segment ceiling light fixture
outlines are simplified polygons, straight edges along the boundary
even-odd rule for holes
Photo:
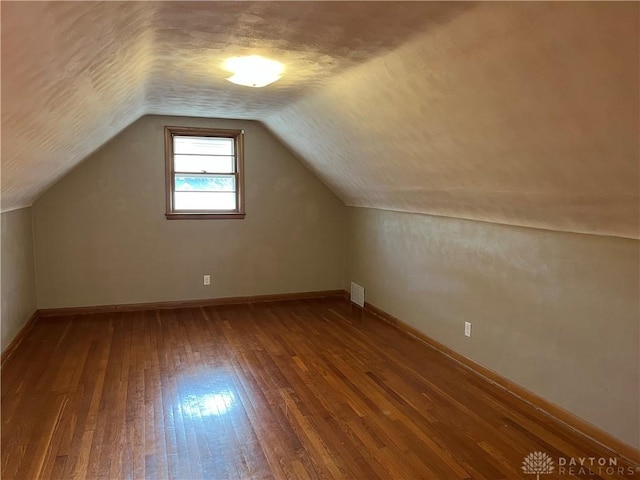
[[[228,81],[240,85],[258,88],[271,84],[281,78],[284,71],[284,66],[282,63],[256,55],[230,58],[224,64],[225,69],[234,73],[232,76],[227,78]]]

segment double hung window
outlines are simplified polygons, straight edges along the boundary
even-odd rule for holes
[[[170,219],[191,219],[244,218],[243,179],[243,130],[214,129],[181,127],[165,127],[166,185],[166,216]]]

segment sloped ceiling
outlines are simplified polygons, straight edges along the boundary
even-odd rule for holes
[[[2,2],[2,210],[11,210],[28,204],[90,153],[137,118],[147,113],[256,119],[264,123],[348,204],[570,231],[639,238],[639,4],[630,3],[260,2]],[[284,62],[288,71],[282,80],[264,89],[248,89],[227,83],[221,65],[227,57],[251,53],[261,54]]]
[[[452,19],[446,26],[407,41],[401,46],[341,75],[325,88],[267,118],[267,125],[307,161],[347,204],[433,214],[552,229],[638,237],[640,136],[639,63],[639,4],[568,3],[533,3],[487,4]]]

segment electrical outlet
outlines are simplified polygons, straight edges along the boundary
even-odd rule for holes
[[[204,275],[203,279],[203,283],[205,286],[210,285],[211,280],[210,275]]]
[[[465,336],[470,337],[471,337],[471,330],[472,326],[470,322],[466,322],[465,320],[465,327],[464,332]]]

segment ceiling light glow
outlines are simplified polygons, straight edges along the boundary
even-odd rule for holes
[[[240,85],[258,88],[271,84],[281,78],[284,71],[284,66],[282,63],[256,55],[242,57],[235,57],[226,61],[224,65],[225,69],[234,73],[232,76],[227,78],[228,81]]]

